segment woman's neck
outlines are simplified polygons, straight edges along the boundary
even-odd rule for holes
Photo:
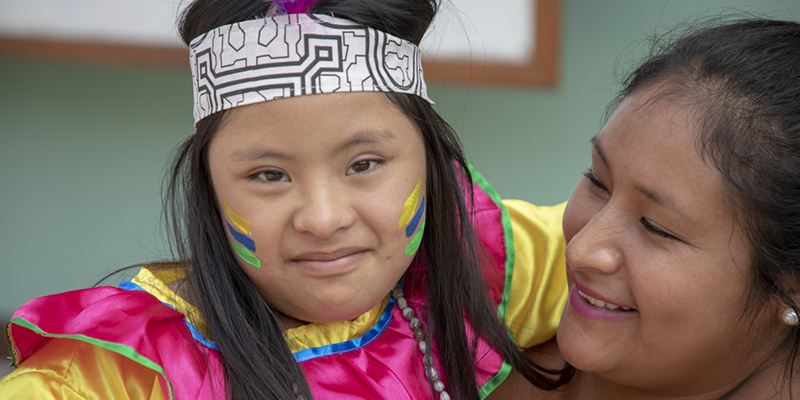
[[[762,364],[761,368],[733,382],[727,386],[698,390],[693,393],[667,393],[662,389],[636,388],[615,383],[591,372],[576,370],[572,380],[566,385],[554,391],[544,391],[535,387],[514,370],[504,383],[487,398],[487,400],[513,398],[545,400],[570,400],[574,399],[589,400],[717,400],[723,398],[732,400],[745,399],[771,399],[780,400],[789,398],[789,384],[784,385],[784,367],[788,351],[777,351],[772,357]],[[550,369],[559,369],[563,367],[564,360],[559,351],[554,339],[546,343],[526,351],[526,355],[537,364]],[[800,381],[791,386],[794,398],[800,397]],[[672,386],[677,389],[687,388],[685,384],[676,383]]]
[[[796,383],[793,387],[787,383],[783,386],[784,363],[786,359],[786,353],[779,351],[780,355],[772,356],[759,369],[748,374],[727,385],[695,391],[691,393],[667,392],[663,389],[638,388],[618,384],[605,379],[597,374],[577,370],[571,382],[563,388],[561,399],[612,400],[715,400],[723,398],[732,400],[741,399],[788,399],[790,386],[794,397],[800,396],[800,384]],[[673,387],[679,391],[687,386],[676,383]]]

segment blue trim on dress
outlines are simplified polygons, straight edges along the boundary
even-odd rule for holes
[[[191,333],[193,338],[198,342],[203,345],[214,350],[219,351],[219,349],[215,341],[211,341],[205,338],[199,330],[186,318],[184,318],[184,322],[188,327]],[[137,284],[129,281],[124,281],[120,283],[119,287],[126,290],[130,291],[137,290],[143,291],[149,293],[149,292]],[[174,306],[168,303],[162,301],[162,303],[177,311]]]
[[[316,358],[330,355],[339,354],[362,348],[369,344],[383,333],[392,321],[393,317],[391,313],[396,302],[394,296],[389,296],[389,300],[377,324],[362,336],[349,341],[326,345],[318,347],[301,350],[293,353],[296,362],[301,362]],[[185,318],[184,321],[196,341],[209,348],[220,351],[215,341],[207,340],[198,329]],[[150,293],[135,282],[124,281],[118,286],[126,291],[138,290]],[[175,310],[174,306],[168,303],[162,302],[164,304]]]
[[[389,301],[380,319],[376,325],[362,336],[352,340],[323,346],[301,350],[293,353],[296,362],[301,362],[316,358],[330,355],[339,354],[358,349],[363,348],[379,336],[389,325],[393,318],[391,314],[396,301],[393,296],[389,296]]]

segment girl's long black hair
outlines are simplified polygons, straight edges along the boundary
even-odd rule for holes
[[[221,112],[204,118],[196,125],[196,133],[177,150],[165,194],[165,209],[176,252],[187,275],[190,297],[199,309],[221,353],[225,374],[224,392],[228,399],[291,399],[298,395],[310,400],[311,394],[300,369],[283,338],[275,309],[259,293],[236,262],[225,235],[208,168],[207,147],[227,113]],[[436,340],[453,399],[480,399],[474,368],[476,343],[466,339],[466,318],[476,334],[490,343],[531,382],[545,389],[557,387],[569,377],[534,366],[519,352],[490,302],[478,260],[480,245],[472,228],[459,181],[470,177],[460,143],[450,126],[423,100],[414,95],[390,94],[385,95],[416,122],[422,132],[426,149],[428,197],[424,242],[416,257],[422,257],[427,267],[427,341]],[[419,44],[436,12],[438,3],[428,0],[319,0],[309,12],[349,19]],[[187,44],[194,38],[216,27],[268,15],[273,3],[261,0],[198,0],[189,5],[180,24],[180,34]]]
[[[800,282],[800,24],[796,22],[759,19],[748,19],[698,28],[675,41],[657,42],[650,57],[625,78],[623,90],[614,105],[630,94],[653,85],[661,85],[663,95],[684,102],[693,108],[698,126],[696,138],[700,154],[721,172],[726,199],[737,218],[737,222],[747,236],[751,249],[751,282],[744,317],[772,311],[771,302],[778,301],[800,312],[798,293]],[[786,327],[782,343],[775,350],[787,353],[776,398],[792,397],[792,386],[796,378],[796,361],[800,344],[800,328]],[[741,329],[755,329],[745,318]],[[722,398],[731,397],[738,387]]]

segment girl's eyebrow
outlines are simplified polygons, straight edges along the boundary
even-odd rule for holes
[[[389,131],[381,129],[382,130],[367,130],[357,131],[356,133],[334,149],[334,153],[342,151],[347,148],[362,144],[383,143],[394,139],[395,135]],[[231,161],[242,162],[254,161],[266,158],[287,159],[292,159],[290,155],[271,148],[261,147],[260,148],[240,149],[231,153],[230,157]]]
[[[395,135],[390,131],[382,129],[378,130],[370,129],[358,131],[335,149],[334,152],[339,152],[356,145],[363,144],[371,144],[388,142],[395,139]]]
[[[246,149],[237,150],[230,155],[230,160],[240,162],[253,161],[265,158],[271,158],[286,159],[290,158],[287,154],[270,148],[252,148]]]

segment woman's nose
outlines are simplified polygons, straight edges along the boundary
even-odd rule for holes
[[[293,226],[298,232],[309,233],[322,240],[328,239],[341,229],[345,229],[353,224],[356,219],[356,212],[351,206],[346,195],[334,184],[323,184],[321,185],[314,185],[303,193],[293,220]]]
[[[611,274],[620,269],[624,262],[623,253],[620,246],[624,241],[625,235],[624,225],[622,217],[606,209],[602,209],[588,220],[586,224],[572,238],[567,244],[565,253],[567,264],[575,269],[595,270],[602,273]]]

